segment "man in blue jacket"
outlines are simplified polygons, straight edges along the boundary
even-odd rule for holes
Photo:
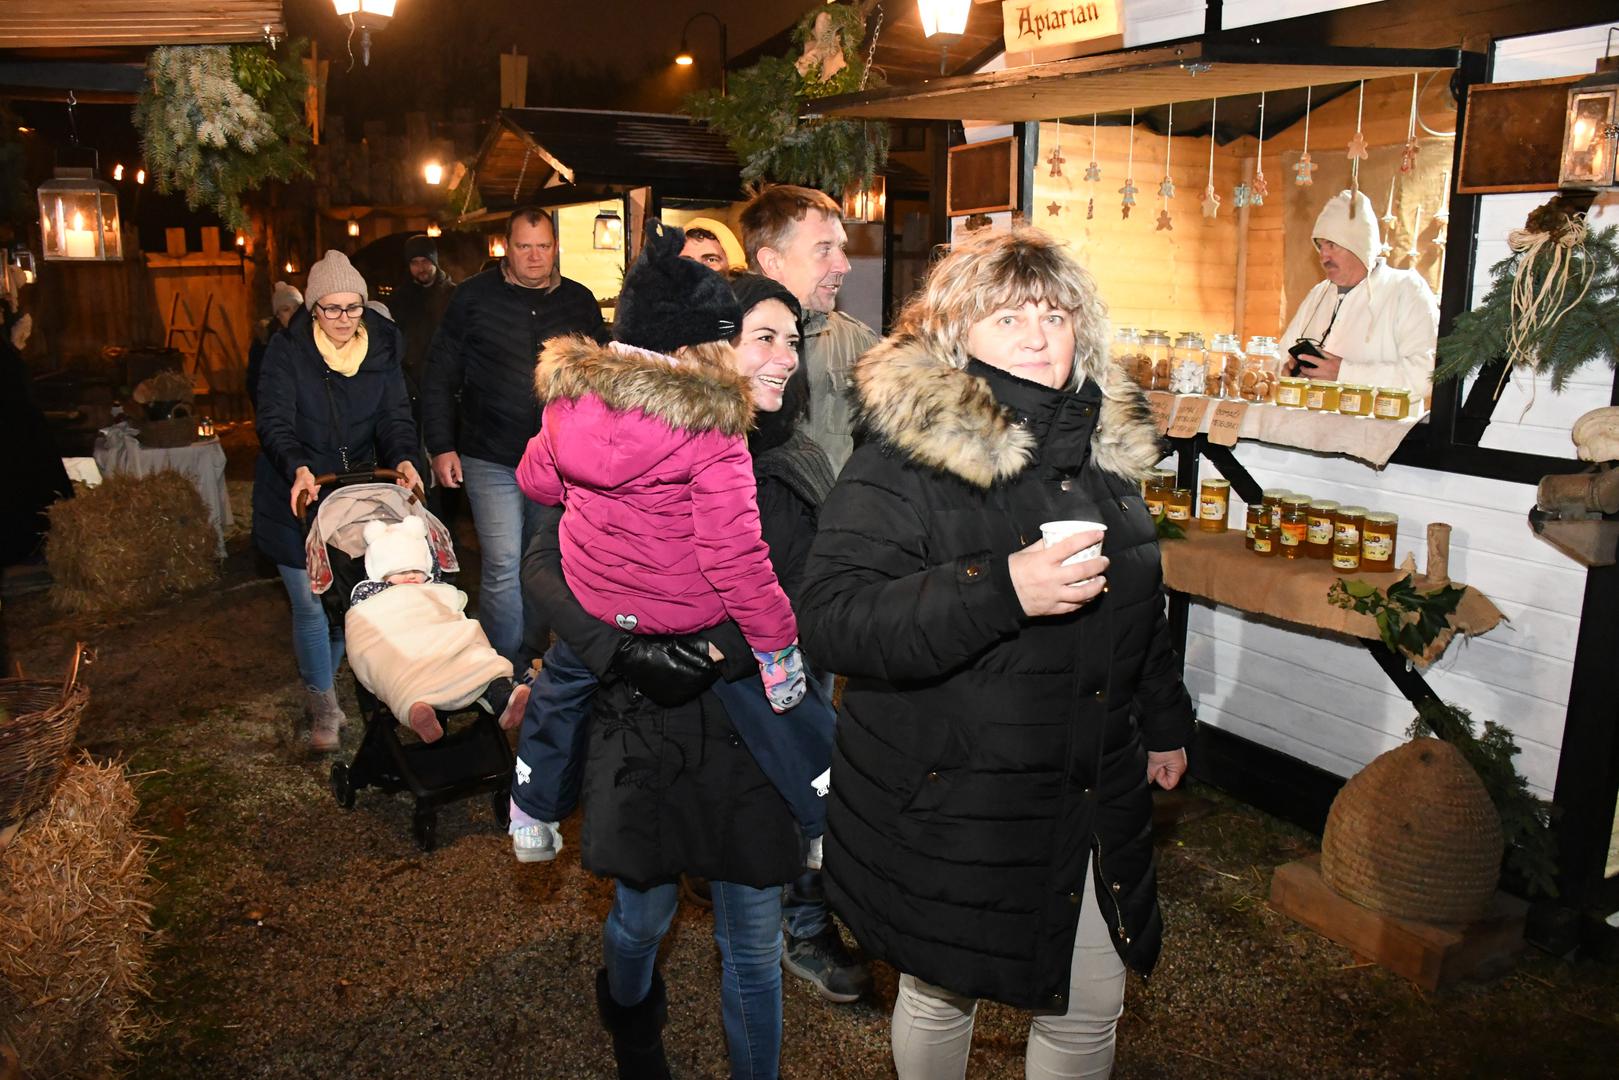
[[[451,488],[465,486],[479,540],[482,563],[478,618],[494,647],[520,671],[528,667],[524,643],[543,651],[545,632],[527,621],[518,574],[520,558],[539,520],[538,509],[518,489],[514,472],[528,441],[540,429],[541,413],[533,389],[533,373],[540,350],[549,338],[578,332],[605,341],[606,332],[596,299],[585,286],[560,276],[555,225],[545,209],[527,208],[514,212],[508,222],[505,258],[457,286],[432,343],[421,394],[424,435],[438,483]]]

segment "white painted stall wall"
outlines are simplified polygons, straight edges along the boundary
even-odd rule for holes
[[[1238,457],[1261,484],[1395,512],[1400,516],[1399,561],[1411,552],[1425,566],[1427,523],[1440,520],[1452,524],[1450,576],[1487,594],[1511,620],[1484,637],[1453,645],[1426,677],[1440,697],[1511,728],[1522,750],[1518,765],[1538,793],[1548,797],[1555,782],[1585,580],[1585,570],[1533,536],[1524,518],[1535,497],[1531,486],[1396,466],[1377,471],[1350,460],[1242,443]],[[1321,635],[1302,633],[1210,605],[1193,604],[1187,647],[1187,680],[1204,722],[1346,777],[1401,741],[1414,712],[1363,648]],[[1572,457],[1568,425],[1587,408],[1608,404],[1613,375],[1603,366],[1587,368],[1568,394],[1552,395],[1548,386],[1536,387],[1533,409],[1517,420],[1528,393],[1510,389],[1485,440],[1486,446]],[[1504,81],[1589,71],[1602,50],[1605,27],[1505,41],[1498,48],[1495,79]],[[1505,234],[1547,195],[1486,197],[1479,234],[1480,256],[1474,298],[1487,289],[1487,267],[1506,253]],[[1246,508],[1233,499],[1233,521],[1241,521]],[[1247,4],[1227,3],[1227,26],[1234,11]]]
[[[1481,441],[1481,446],[1570,458],[1576,453],[1568,434],[1573,421],[1591,409],[1610,404],[1614,371],[1598,362],[1578,370],[1561,395],[1552,393],[1549,379],[1516,376],[1502,394],[1492,420]],[[1591,73],[1605,49],[1608,26],[1604,25],[1504,40],[1496,46],[1493,81],[1505,82]],[[1548,200],[1549,192],[1483,196],[1481,201],[1477,271],[1474,278],[1473,304],[1480,302],[1490,286],[1489,267],[1511,254],[1506,239],[1511,230],[1522,227],[1528,213]],[[1594,203],[1587,218],[1594,228],[1619,225],[1619,196],[1607,192]]]
[[[1387,0],[1225,0],[1222,13],[1222,28],[1228,29],[1301,17],[1339,9],[1364,5]]]

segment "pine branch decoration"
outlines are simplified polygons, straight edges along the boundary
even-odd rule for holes
[[[308,134],[303,125],[303,103],[308,80],[301,65],[303,42],[289,43],[280,58],[262,46],[175,46],[155,49],[148,60],[146,81],[134,113],[148,167],[159,191],[182,191],[191,209],[210,208],[231,228],[245,229],[250,221],[240,197],[271,179],[286,180],[311,174],[307,160]]]

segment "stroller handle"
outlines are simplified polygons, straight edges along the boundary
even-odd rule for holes
[[[329,473],[314,477],[317,490],[329,486],[341,487],[359,483],[368,483],[380,481],[397,482],[404,475],[397,470],[390,468],[371,468],[340,473]],[[311,497],[308,493],[300,493],[296,515],[301,524],[305,522]],[[425,504],[425,494],[419,483],[410,487],[410,498],[413,503]]]

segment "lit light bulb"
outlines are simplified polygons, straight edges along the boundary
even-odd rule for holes
[[[284,271],[289,274],[292,274],[296,272],[296,267],[294,262],[289,259],[284,265]]]
[[[675,62],[678,66],[687,67],[694,65],[694,57],[689,53],[683,52],[676,56]]]
[[[237,232],[235,238],[235,244],[239,247],[245,247],[246,243],[246,237],[245,233]]]
[[[444,169],[443,165],[437,161],[430,161],[424,165],[423,174],[425,182],[432,187],[442,184]]]
[[[442,235],[442,229],[436,222],[430,224],[426,230],[426,235],[431,238],[436,238]]]
[[[136,183],[142,185],[146,182],[146,172],[143,168],[136,171]]]
[[[347,234],[351,237],[358,237],[360,234],[360,225],[357,219],[350,219],[347,224]]]
[[[122,181],[124,174],[124,167],[120,162],[114,166],[112,177],[116,181]]]
[[[497,236],[492,236],[489,241],[489,253],[491,258],[503,258],[506,253],[503,237]]]

